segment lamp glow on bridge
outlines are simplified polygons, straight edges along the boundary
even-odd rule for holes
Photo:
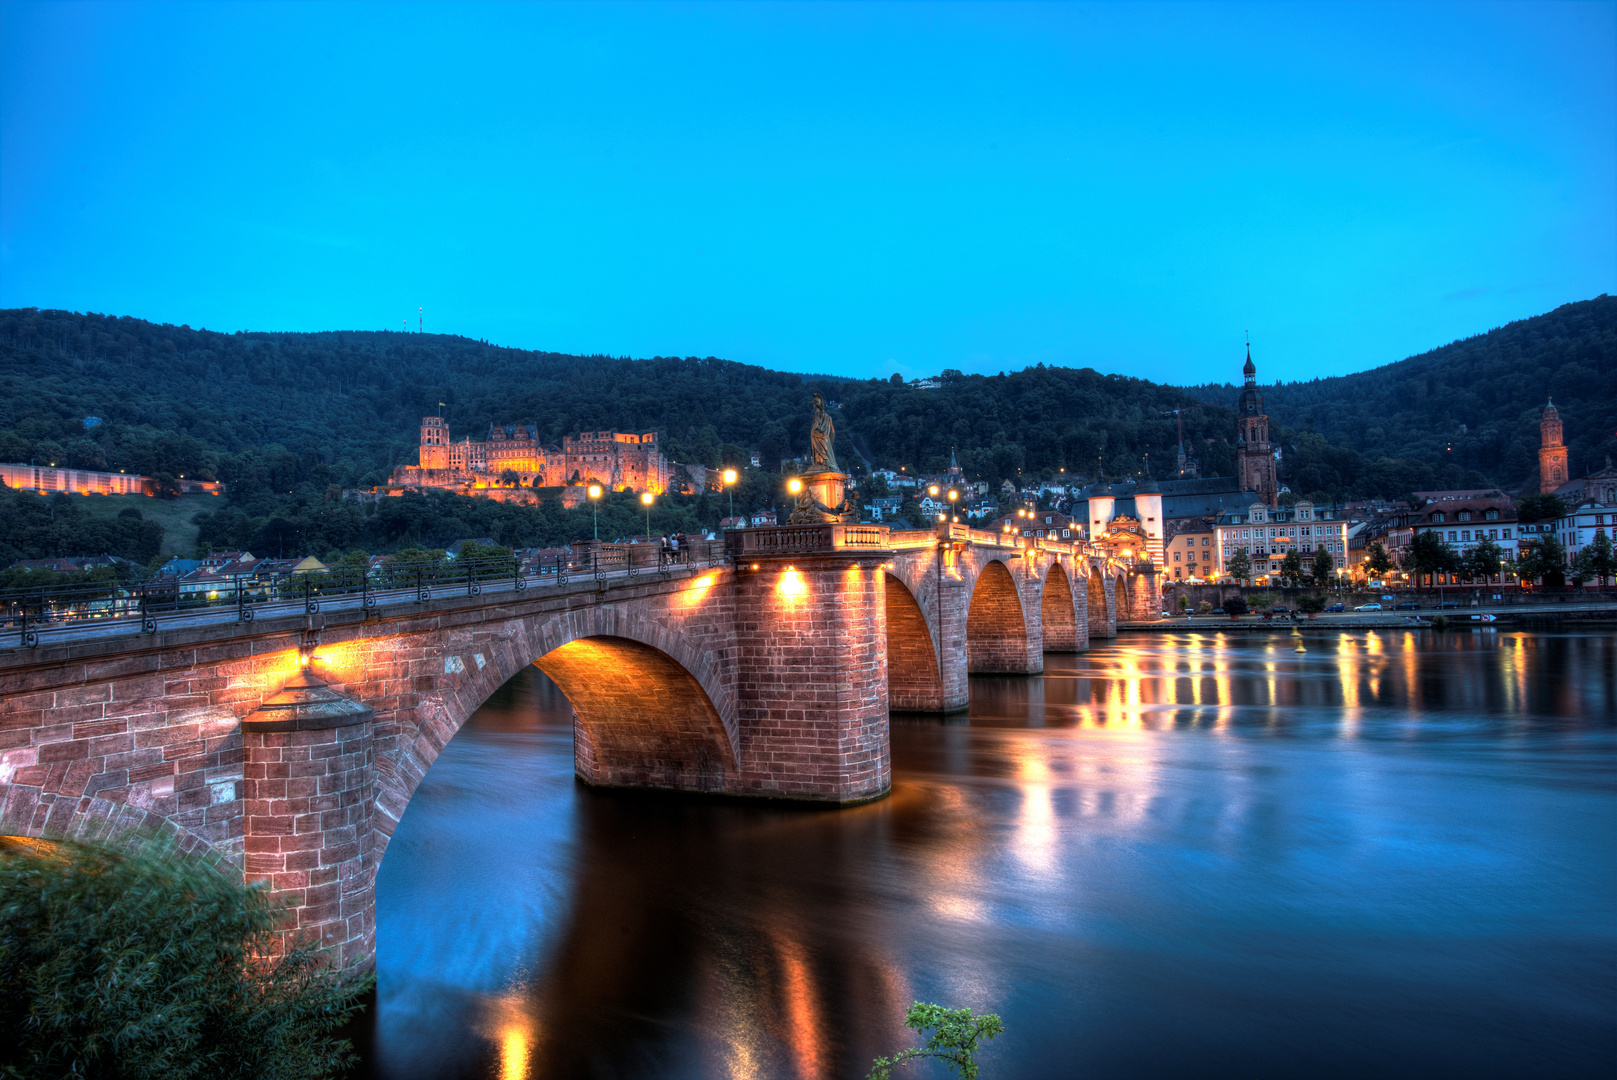
[[[788,491],[795,495],[801,492],[803,487],[801,479],[793,477],[788,480],[787,485]]]
[[[780,594],[785,597],[794,599],[803,596],[806,591],[806,587],[801,574],[793,567],[789,566],[783,573],[777,587]]]
[[[598,514],[598,501],[602,494],[602,487],[598,484],[592,484],[588,486],[587,493],[589,499],[591,500],[594,517],[594,536],[595,540],[599,541]]]
[[[734,519],[733,487],[737,479],[737,471],[733,468],[727,468],[723,470],[722,477],[723,483],[729,494],[729,500],[730,516]]]
[[[654,495],[649,490],[641,493],[640,500],[645,508],[646,518],[646,528],[648,541],[651,535],[649,517],[650,509],[654,502]]]

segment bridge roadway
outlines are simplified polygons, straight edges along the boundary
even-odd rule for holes
[[[969,672],[1038,673],[1045,652],[1087,649],[1090,637],[1115,635],[1117,620],[1154,616],[1160,597],[1150,569],[1113,564],[1079,545],[1039,543],[952,526],[904,533],[877,526],[814,525],[736,530],[702,564],[651,573],[617,570],[518,588],[509,580],[484,583],[478,595],[420,597],[413,588],[321,600],[318,612],[297,601],[261,605],[250,622],[237,621],[233,609],[160,618],[156,626],[80,625],[51,628],[30,648],[9,634],[0,647],[0,834],[127,843],[161,832],[187,849],[213,852],[248,880],[268,882],[292,907],[284,933],[317,937],[345,962],[368,965],[373,952],[374,873],[413,792],[444,745],[489,694],[529,663],[548,673],[574,706],[575,770],[583,782],[850,804],[884,796],[890,784],[889,711],[945,712],[965,708]]]

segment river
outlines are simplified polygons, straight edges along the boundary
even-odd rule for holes
[[[1310,633],[1302,655],[1287,636],[1201,632],[1125,636],[1077,656],[1048,655],[1043,677],[973,677],[969,719],[895,718],[891,797],[847,811],[588,789],[573,780],[569,705],[537,668],[517,676],[482,707],[434,764],[400,824],[378,875],[378,996],[367,1068],[375,1078],[863,1078],[874,1056],[914,1044],[901,1019],[912,999],[1001,1013],[1007,1030],[980,1055],[985,1078],[1579,1077],[1609,1074],[1617,1062],[1617,640],[1611,636],[1465,631]]]

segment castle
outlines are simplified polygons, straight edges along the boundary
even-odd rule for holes
[[[613,490],[634,490],[662,494],[672,482],[672,467],[660,449],[656,433],[584,432],[576,437],[564,436],[561,447],[541,445],[536,427],[519,424],[511,426],[491,425],[483,441],[451,441],[446,420],[432,415],[421,419],[418,465],[399,465],[391,479],[393,486],[492,489],[510,485],[512,473],[519,488],[598,484]]]

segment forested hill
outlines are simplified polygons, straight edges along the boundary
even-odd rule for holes
[[[674,459],[716,465],[748,449],[758,449],[767,468],[806,451],[810,392],[820,390],[839,405],[839,455],[845,463],[940,468],[955,447],[969,473],[997,479],[1074,467],[1092,471],[1101,459],[1112,476],[1138,471],[1149,453],[1163,468],[1171,464],[1175,425],[1166,410],[1193,403],[1180,390],[1086,370],[1040,368],[989,378],[946,372],[938,389],[776,372],[719,359],[582,357],[503,348],[461,337],[383,332],[219,333],[116,317],[51,311],[0,311],[0,460],[64,460],[73,465],[242,479],[245,458],[255,474],[269,468],[268,487],[285,491],[317,469],[341,485],[379,483],[396,463],[414,462],[419,418],[443,409],[454,437],[482,438],[490,423],[535,423],[546,443],[588,429],[660,430]],[[1221,439],[1234,429],[1231,408],[1215,405],[1187,414],[1187,432]],[[87,415],[102,421],[86,430]]]
[[[1351,449],[1370,459],[1382,457],[1453,461],[1512,488],[1537,475],[1538,423],[1547,399],[1552,397],[1563,419],[1574,476],[1599,467],[1607,455],[1617,458],[1617,298],[1603,294],[1387,365],[1352,375],[1262,387],[1270,415],[1292,429],[1317,431],[1333,444]],[[1230,383],[1189,388],[1202,401],[1228,403],[1237,391]]]
[[[234,496],[284,494],[301,485],[373,485],[415,454],[419,417],[442,410],[455,437],[481,438],[490,423],[535,423],[546,443],[589,429],[660,430],[672,458],[714,465],[736,461],[744,449],[759,449],[766,468],[806,451],[810,391],[821,390],[836,404],[842,464],[941,469],[954,447],[968,475],[991,480],[1056,473],[1172,475],[1176,408],[1184,408],[1185,433],[1208,475],[1233,472],[1233,386],[1182,389],[1081,369],[1043,367],[990,377],[944,372],[938,388],[783,373],[717,359],[584,357],[511,349],[461,337],[386,332],[220,333],[108,316],[22,309],[0,311],[0,460],[62,461],[78,467],[213,476],[231,483]],[[1579,466],[1612,451],[1617,404],[1612,360],[1617,301],[1603,296],[1361,375],[1265,388],[1285,456],[1281,477],[1298,492],[1329,498],[1396,496],[1424,487],[1514,484],[1533,469],[1537,412],[1547,391],[1556,395]]]

